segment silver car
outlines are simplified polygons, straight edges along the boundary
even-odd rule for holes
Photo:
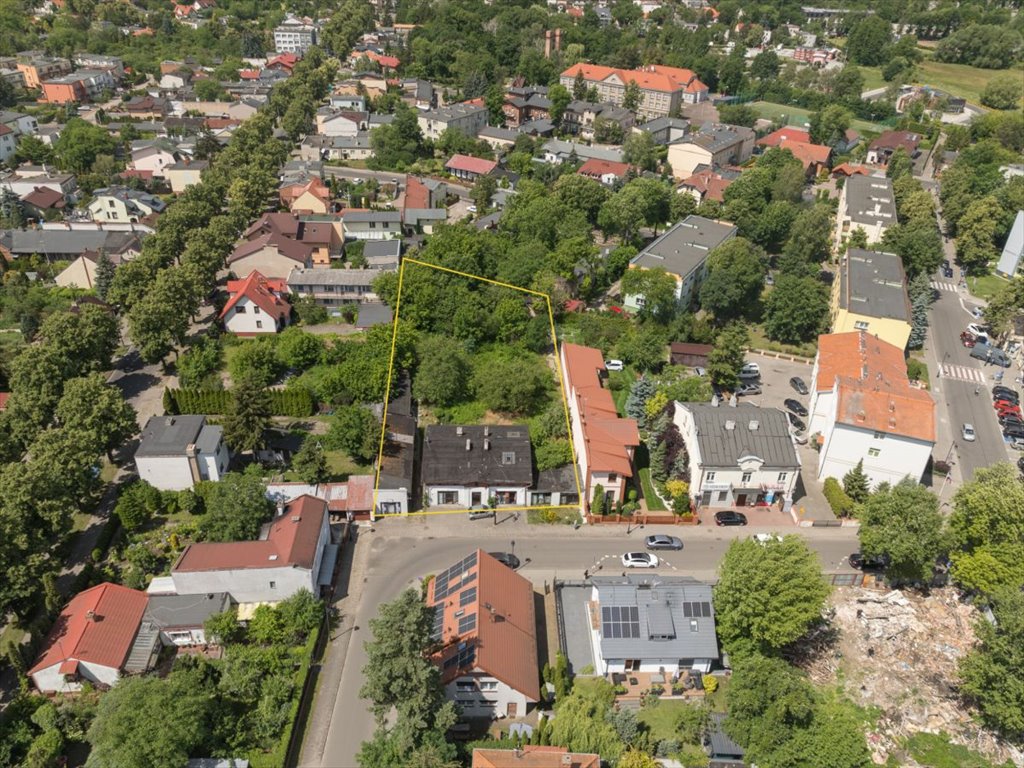
[[[649,550],[681,550],[683,547],[683,542],[678,537],[666,535],[659,534],[647,536],[645,540],[645,547]]]

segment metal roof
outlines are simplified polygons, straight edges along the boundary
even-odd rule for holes
[[[911,321],[911,311],[906,288],[906,277],[900,257],[890,253],[850,248],[839,270],[840,289],[839,296],[839,307],[858,314],[873,317]]]
[[[202,415],[178,415],[174,416],[154,416],[149,419],[143,429],[139,447],[135,457],[164,456],[175,456],[184,455],[185,449],[190,445],[195,444],[206,423],[206,418]]]
[[[846,207],[847,214],[852,223],[859,224],[891,226],[897,224],[897,219],[892,182],[888,178],[858,175],[853,175],[845,181]]]
[[[663,268],[669,273],[685,277],[703,265],[714,248],[736,235],[738,229],[734,225],[721,223],[696,215],[691,215],[669,229],[633,258],[631,263],[645,269]]]
[[[143,621],[147,621],[162,629],[201,627],[210,616],[227,610],[231,604],[230,595],[226,592],[184,595],[166,595],[150,594]]]
[[[723,468],[736,468],[742,457],[753,456],[762,460],[765,467],[792,470],[799,470],[800,463],[789,429],[788,419],[783,411],[775,408],[762,408],[755,406],[733,407],[725,405],[715,406],[709,404],[677,403],[677,407],[683,408],[692,413],[701,460],[701,466],[706,469]]]
[[[1007,276],[1012,276],[1016,274],[1024,253],[1024,211],[1018,211],[1015,221],[1001,254],[996,270],[997,272]]]

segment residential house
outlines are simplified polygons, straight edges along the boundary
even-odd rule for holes
[[[695,507],[734,507],[778,505],[788,510],[801,466],[786,413],[776,408],[761,408],[748,402],[735,406],[716,403],[709,404],[676,402],[673,421],[680,431],[686,450],[691,497]]]
[[[326,214],[330,209],[331,194],[329,187],[318,178],[313,178],[306,181],[289,183],[279,188],[280,203],[294,213],[303,213]]]
[[[217,643],[218,638],[207,636],[204,626],[207,619],[232,607],[231,595],[226,592],[187,594],[163,594],[154,590],[154,584],[161,585],[168,582],[173,586],[173,580],[163,576],[159,581],[155,578],[148,589],[148,601],[141,621],[140,632],[156,634],[163,647],[194,647]]]
[[[168,99],[150,94],[145,94],[127,99],[113,109],[113,113],[122,113],[128,116],[142,120],[162,120],[171,112],[171,104]],[[165,75],[165,77],[173,77],[173,75]]]
[[[669,346],[669,360],[672,365],[692,367],[706,367],[713,346],[709,344],[703,344],[676,342],[671,342]]]
[[[1024,258],[1024,210],[1017,213],[1014,223],[1008,236],[996,267],[996,273],[1008,278],[1014,277],[1017,273]]]
[[[478,139],[487,143],[493,149],[500,152],[512,149],[519,135],[517,131],[505,128],[486,126],[479,131],[478,135]]]
[[[37,690],[47,694],[80,692],[85,684],[107,688],[116,684],[121,677],[147,605],[146,593],[111,583],[104,583],[76,594],[62,609],[28,674]]]
[[[168,415],[150,417],[142,431],[140,442],[135,454],[135,461],[140,479],[161,490],[183,490],[193,488],[196,483],[205,480],[218,481],[228,470],[229,452],[223,440],[223,431],[220,426],[208,424],[204,415]]]
[[[897,224],[897,214],[894,197],[892,181],[888,178],[862,175],[851,175],[845,182],[840,193],[836,221],[835,248],[840,251],[849,236],[855,229],[862,229],[867,236],[867,244],[880,243],[886,230]]]
[[[263,334],[274,334],[284,329],[289,323],[291,307],[285,297],[288,292],[287,281],[278,279],[271,280],[254,270],[243,280],[229,280],[226,285],[229,296],[220,315],[220,320],[224,323],[225,330],[238,336],[251,336]]]
[[[405,191],[403,201],[403,209],[426,209],[441,208],[445,206],[448,193],[448,184],[435,178],[407,175],[405,181]]]
[[[287,280],[289,292],[303,298],[312,297],[317,304],[327,309],[329,313],[339,315],[342,307],[349,304],[376,300],[372,285],[380,270],[366,269],[353,269],[305,268],[296,266],[289,272]]]
[[[369,112],[355,112],[335,110],[329,107],[319,109],[316,115],[316,134],[332,137],[341,136],[354,137],[360,132],[366,132],[369,127]]]
[[[873,140],[869,145],[866,157],[866,162],[878,165],[887,165],[893,153],[899,148],[903,148],[911,158],[916,157],[922,138],[919,134],[907,131],[886,131]]]
[[[60,261],[73,261],[87,251],[94,252],[104,251],[113,259],[119,257],[126,260],[138,255],[141,247],[139,233],[128,231],[91,230],[68,229],[59,230],[43,229],[19,230],[0,230],[0,255],[9,261],[40,255],[49,262]]]
[[[178,162],[179,156],[171,149],[156,143],[152,143],[132,150],[129,169],[140,172],[148,172],[152,177],[165,178],[165,169]]]
[[[420,113],[417,118],[419,126],[425,138],[436,140],[448,129],[456,130],[472,138],[476,137],[481,129],[487,125],[489,113],[486,107],[475,103],[457,103]]]
[[[365,97],[357,93],[335,93],[330,96],[329,101],[329,107],[336,110],[351,112],[366,112],[366,101]]]
[[[370,135],[369,131],[362,131],[352,136],[338,136],[332,137],[321,135],[311,135],[304,138],[300,146],[300,159],[307,161],[334,160],[365,160],[374,156]]]
[[[513,128],[533,120],[550,117],[551,102],[547,97],[547,86],[510,87],[505,95],[502,109],[506,124]]]
[[[716,221],[695,215],[691,215],[666,231],[634,257],[630,263],[630,269],[662,269],[675,278],[677,284],[676,295],[681,305],[686,308],[697,295],[700,286],[707,274],[707,260],[710,252],[726,241],[736,236],[738,230],[734,225]],[[624,305],[634,311],[644,306],[645,298],[641,295],[625,295],[623,299]]]
[[[227,592],[239,605],[239,617],[249,614],[256,603],[276,603],[292,596],[304,589],[319,597],[322,586],[329,586],[332,581],[337,548],[331,541],[327,502],[307,494],[281,506],[259,540],[231,542],[199,542],[188,545],[173,565],[170,573],[176,595],[188,595]]]
[[[609,103],[595,103],[584,101],[574,100],[567,105],[562,118],[562,123],[566,132],[572,135],[577,135],[590,140],[594,139],[597,129],[603,124],[614,124],[622,133],[624,138],[634,126],[635,115],[631,111],[619,106]]]
[[[170,185],[172,190],[176,194],[181,194],[189,187],[201,183],[201,173],[209,167],[209,162],[204,160],[192,160],[187,158],[183,161],[175,163],[165,168],[165,177]]]
[[[161,213],[166,209],[166,203],[157,196],[141,191],[118,186],[95,190],[92,202],[87,207],[94,222],[137,223],[149,216]]]
[[[849,154],[860,142],[862,137],[860,133],[853,129],[848,129],[843,133],[843,137],[833,144],[833,148],[837,154]]]
[[[92,251],[85,251],[75,259],[63,270],[55,276],[54,281],[58,286],[79,288],[89,290],[95,288],[97,264],[100,257],[98,252]],[[115,267],[120,265],[124,261],[119,257],[108,257]]]
[[[895,254],[851,248],[842,259],[838,267],[838,273],[832,284],[831,305],[831,332],[835,334],[857,331],[864,331],[902,349],[906,348],[912,328],[912,312],[907,290],[906,276],[901,258]]]
[[[560,83],[571,90],[578,74],[582,74],[584,80],[588,87],[596,87],[601,101],[607,101],[619,106],[623,105],[627,85],[632,82],[637,84],[641,93],[641,101],[637,110],[638,114],[649,119],[677,114],[683,105],[701,102],[708,98],[709,90],[691,70],[660,65],[648,65],[638,69],[629,70],[579,63],[563,71],[560,76]]]
[[[636,420],[619,418],[610,390],[603,386],[607,371],[600,350],[563,342],[560,352],[561,370],[564,393],[569,410],[572,435],[585,507],[589,507],[598,486],[602,488],[607,500],[612,503],[625,501],[628,480],[636,475],[633,463],[635,451],[640,442]]]
[[[430,110],[437,106],[436,94],[432,84],[426,80],[410,78],[401,80],[399,84],[402,101],[413,108],[420,110]]]
[[[399,58],[385,54],[379,50],[374,50],[371,48],[357,48],[350,53],[349,60],[349,65],[355,69],[364,68],[371,68],[363,66],[364,61],[377,65],[380,69],[382,73],[391,74],[400,66],[401,62]]]
[[[627,163],[619,163],[596,159],[589,159],[577,170],[578,174],[598,181],[604,185],[610,187],[625,181],[630,171],[631,166]]]
[[[273,32],[275,50],[280,53],[304,54],[310,48],[317,44],[318,26],[309,19],[301,19],[289,14],[282,23],[275,28]]]
[[[32,166],[22,165],[11,174],[0,179],[0,187],[6,188],[20,198],[31,193],[39,188],[51,189],[60,192],[69,203],[77,200],[78,185],[74,174],[53,172],[48,166]]]
[[[261,73],[261,79],[267,73],[277,73],[278,79],[289,77],[301,56],[292,52],[283,52],[271,57],[267,61],[265,68]]]
[[[7,110],[0,110],[0,125],[5,125],[13,131],[16,136],[33,135],[37,134],[39,129],[37,119],[33,116],[23,113]]]
[[[402,212],[403,227],[406,234],[413,236],[420,234],[433,234],[435,227],[447,221],[447,212],[445,208],[417,208],[405,207]],[[492,201],[498,196],[497,191]]]
[[[401,237],[401,214],[397,211],[381,211],[350,209],[343,212],[344,232],[346,239],[369,240],[387,239]]]
[[[741,171],[730,169],[716,169],[704,168],[678,183],[676,190],[678,194],[690,194],[696,201],[698,205],[706,200],[724,202],[724,192],[740,175]]]
[[[122,59],[116,56],[105,55],[83,52],[75,53],[74,60],[74,65],[85,69],[102,70],[109,72],[114,79],[119,81],[124,76],[124,67]]]
[[[379,240],[363,241],[363,257],[369,269],[396,271],[400,265],[402,241],[398,239],[391,239],[387,240]]]
[[[709,760],[709,768],[746,768],[747,763],[744,759],[745,750],[733,741],[724,731],[723,725],[725,718],[725,714],[720,712],[714,712],[710,715],[707,731],[705,735],[705,747]]]
[[[582,143],[565,141],[557,139],[550,139],[542,145],[544,163],[557,165],[566,162],[584,162],[590,159],[596,159],[614,162],[624,162],[624,152],[618,148],[587,145]]]
[[[408,374],[400,372],[396,389],[387,400],[386,415],[383,419],[384,439],[382,455],[377,465],[377,483],[374,514],[406,514],[411,507],[418,431]]]
[[[666,684],[686,673],[706,674],[720,658],[716,634],[715,614],[711,586],[684,576],[674,576],[629,574],[624,576],[595,576],[591,578],[586,615],[593,618],[584,626],[575,626],[565,631],[584,633],[589,640],[593,668],[598,675],[618,675],[636,673],[658,673],[666,675]]]
[[[495,161],[459,154],[451,156],[445,165],[445,170],[459,179],[467,181],[475,181],[481,177],[493,174],[498,165]]]
[[[47,57],[36,52],[28,52],[24,55],[19,55],[16,69],[24,75],[25,87],[30,90],[41,89],[44,81],[51,80],[72,72],[74,65],[67,59]]]
[[[741,165],[751,157],[754,145],[755,134],[751,129],[741,126],[706,123],[696,132],[668,146],[667,159],[672,168],[673,175],[678,180],[686,179],[694,174],[701,165],[711,168],[730,165]]]
[[[936,440],[936,418],[934,401],[928,392],[912,385],[908,377],[903,349],[863,331],[821,335],[812,374],[809,431],[817,436],[820,448],[817,476],[820,481],[829,476],[840,480],[860,462],[873,487],[885,481],[894,485],[907,476],[919,481],[929,463]]]
[[[809,131],[789,126],[785,126],[763,137],[756,142],[757,146],[763,149],[776,148],[787,150],[791,152],[795,158],[801,162],[808,176],[812,178],[828,170],[832,149],[828,146],[811,143]]]
[[[350,475],[347,481],[312,484],[297,482],[272,483],[267,485],[267,497],[276,504],[287,504],[304,495],[314,496],[326,502],[331,521],[344,519],[350,515],[354,519],[370,519],[373,505],[375,477],[372,473],[363,475]]]
[[[296,266],[329,265],[333,256],[340,252],[341,243],[331,222],[306,221],[292,213],[270,213],[264,215],[243,233],[242,241],[227,259],[228,266],[237,274],[247,274],[255,269],[268,277],[277,278],[284,277]]]
[[[484,551],[478,549],[433,577],[427,588],[426,603],[435,613],[433,638],[440,648],[431,656],[441,671],[441,677],[448,699],[455,702],[465,718],[512,718],[525,716],[530,706],[540,700],[534,588],[529,581]]]
[[[52,104],[82,103],[98,100],[105,91],[110,91],[115,87],[116,83],[110,73],[104,70],[86,70],[82,69],[54,79],[47,80],[42,83],[43,101]]]
[[[6,164],[14,155],[17,149],[17,135],[13,129],[6,125],[0,124],[0,163]]]
[[[46,219],[53,215],[62,216],[67,207],[65,196],[60,192],[50,188],[38,187],[30,193],[22,197],[20,201],[24,212],[27,218]]]
[[[527,490],[532,484],[532,452],[527,425],[490,426],[437,424],[426,426],[421,466],[421,472],[424,494],[431,506],[459,506],[469,509],[486,507],[492,500],[503,506],[526,506]]]
[[[634,126],[632,130],[638,133],[648,133],[657,145],[665,146],[684,138],[689,129],[690,121],[684,118],[660,117]]]
[[[477,748],[473,749],[471,768],[601,768],[601,755],[589,753],[571,753],[563,747],[524,744],[523,746],[515,749],[499,749]]]

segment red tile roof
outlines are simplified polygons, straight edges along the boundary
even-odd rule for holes
[[[282,203],[290,208],[296,200],[308,192],[326,205],[330,200],[331,195],[328,186],[318,178],[313,178],[303,183],[288,184],[279,190],[279,196]]]
[[[291,310],[290,304],[279,296],[288,292],[286,281],[282,279],[268,279],[259,272],[254,270],[245,279],[228,281],[227,287],[229,298],[220,315],[222,319],[243,297],[248,299],[265,313],[278,321],[289,317]]]
[[[147,604],[146,593],[110,583],[104,583],[76,595],[62,610],[29,674],[33,674],[56,664],[62,664],[61,670],[74,670],[73,662],[80,661],[120,669],[130,650]]]
[[[936,440],[935,406],[932,397],[926,391],[910,386],[903,350],[864,332],[855,332],[821,335],[819,339],[817,391],[837,391],[837,423],[932,442]]]
[[[383,68],[395,69],[401,64],[400,60],[396,57],[380,54],[370,50],[353,51],[350,56],[350,60],[354,61],[364,57],[373,62],[377,63]]]
[[[869,175],[873,172],[871,169],[861,165],[856,165],[848,163],[844,163],[832,169],[832,175],[842,175],[847,177],[859,174],[860,175]]]
[[[404,201],[404,207],[407,209],[424,209],[429,207],[429,200],[430,196],[429,191],[422,181],[417,176],[407,175],[406,180],[406,187]]]
[[[705,169],[694,174],[681,182],[680,186],[691,188],[698,192],[703,197],[720,202],[724,202],[724,191],[732,184],[734,180],[724,178],[711,169]]]
[[[525,745],[518,750],[506,749],[489,749],[477,748],[473,750],[471,768],[600,768],[602,758],[597,754],[569,753],[565,747],[530,745]]]
[[[182,552],[172,570],[184,572],[293,567],[312,569],[317,553],[317,545],[324,517],[327,513],[327,505],[324,500],[304,494],[290,502],[282,515],[275,517],[266,540],[221,543],[205,542],[191,544]]]
[[[296,65],[300,58],[297,54],[291,53],[283,53],[268,59],[266,66],[268,68],[275,65],[280,65],[284,68],[290,70]]]
[[[444,167],[449,170],[455,170],[483,175],[489,174],[497,167],[497,163],[494,161],[460,154],[456,154],[451,157]]]
[[[523,694],[532,701],[539,701],[540,693],[533,586],[529,581],[482,550],[477,550],[477,564],[466,571],[476,576],[465,581],[467,585],[476,584],[476,598],[463,605],[456,591],[437,602],[434,597],[435,579],[428,586],[427,604],[431,606],[445,605],[441,641],[443,648],[433,656],[439,664],[454,654],[458,655],[461,643],[473,643],[477,652],[472,667],[462,668],[454,666],[442,671],[442,679],[447,683],[475,668],[481,670]],[[473,613],[477,616],[474,629],[461,635],[458,631],[459,619]]]
[[[611,393],[601,385],[599,372],[606,370],[600,350],[566,343],[561,346],[565,367],[563,375],[571,397],[575,398],[582,424],[583,444],[575,446],[577,450],[585,453],[590,471],[619,473],[630,478],[633,474],[630,448],[638,447],[640,440],[636,420],[619,418]]]
[[[708,90],[706,85],[701,82],[692,70],[658,65],[650,65],[640,69],[629,70],[581,63],[574,65],[561,73],[561,77],[574,79],[581,71],[585,80],[591,82],[603,82],[614,75],[624,83],[635,81],[641,89],[671,93],[676,91],[699,92]]]
[[[787,126],[777,130],[759,140],[757,144],[764,147],[775,147],[788,150],[802,163],[806,170],[814,164],[822,165],[827,163],[831,154],[831,147],[811,143],[808,131],[801,129]]]
[[[797,141],[807,143],[811,142],[809,131],[799,128],[791,126],[786,126],[766,135],[756,142],[758,146],[772,147],[776,147],[787,141]]]
[[[584,163],[577,171],[578,174],[588,176],[600,180],[600,178],[606,174],[613,174],[618,178],[624,178],[629,170],[630,167],[628,163],[618,162],[592,158]]]

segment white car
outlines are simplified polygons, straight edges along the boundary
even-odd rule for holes
[[[622,555],[621,560],[623,567],[630,568],[656,568],[659,564],[659,558],[652,554],[645,552],[629,552]]]
[[[738,375],[739,379],[756,379],[760,377],[760,371],[758,363],[746,363],[741,369]]]
[[[773,542],[782,542],[782,536],[775,533],[758,533],[752,535],[751,539],[763,546]]]
[[[466,210],[470,213],[476,213],[478,209],[476,205],[469,205]]]
[[[624,365],[623,361],[616,359],[613,359],[605,361],[605,366],[606,370],[611,371],[620,371],[624,370]]]
[[[987,335],[988,331],[987,326],[975,323],[972,323],[967,326],[966,330],[970,333],[975,336]]]
[[[973,425],[969,423],[964,423],[962,427],[962,439],[968,442],[972,442],[976,440],[976,434]]]

